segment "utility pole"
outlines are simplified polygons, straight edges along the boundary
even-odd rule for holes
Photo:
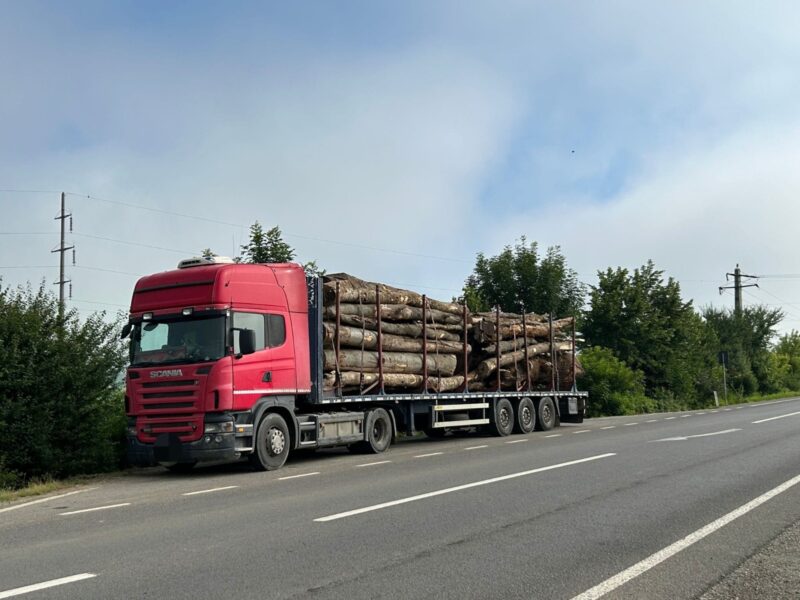
[[[742,289],[749,287],[759,287],[757,283],[742,285],[742,278],[746,278],[757,279],[759,276],[742,274],[738,263],[733,273],[726,273],[726,281],[729,281],[729,277],[733,277],[734,281],[734,286],[719,286],[719,293],[722,294],[724,289],[734,289],[735,303],[735,315],[737,316],[741,315],[742,307]]]
[[[59,319],[63,320],[65,309],[65,283],[71,283],[71,280],[65,280],[65,253],[69,250],[74,250],[74,245],[67,247],[65,244],[65,220],[70,217],[70,231],[72,231],[72,215],[65,212],[65,193],[61,193],[60,215],[54,218],[60,221],[60,244],[58,248],[50,252],[53,253],[59,253],[60,264],[59,279],[54,285],[59,285]],[[74,251],[73,253],[73,263],[74,261]]]

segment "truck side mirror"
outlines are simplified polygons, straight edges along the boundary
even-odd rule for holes
[[[255,331],[251,329],[241,329],[239,332],[239,347],[241,355],[253,354],[256,350],[256,344]]]
[[[132,327],[132,323],[128,321],[123,327],[120,335],[120,339],[124,339],[128,337],[131,331]]]

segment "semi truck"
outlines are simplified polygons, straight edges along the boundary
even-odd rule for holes
[[[587,394],[576,390],[573,376],[571,389],[559,390],[556,379],[549,390],[533,390],[529,381],[516,390],[497,390],[470,391],[466,378],[459,391],[433,392],[424,384],[420,390],[387,391],[380,380],[385,376],[378,367],[375,385],[354,392],[324,385],[324,310],[335,313],[337,326],[339,305],[325,307],[322,276],[307,276],[300,264],[242,264],[218,257],[181,260],[177,269],[141,277],[133,290],[129,319],[121,335],[130,338],[130,363],[126,376],[127,454],[131,465],[146,466],[161,464],[173,470],[186,470],[198,463],[248,460],[257,471],[282,468],[290,453],[298,450],[345,446],[357,451],[383,453],[400,434],[412,436],[421,430],[434,438],[453,430],[490,432],[498,436],[551,428],[563,422],[581,422],[584,416]],[[382,363],[379,315],[377,351],[379,367]],[[464,307],[463,340],[467,339],[468,318]],[[380,315],[380,294],[377,290],[376,313]],[[574,333],[572,329],[572,363],[574,372]],[[464,341],[464,359],[469,348]]]

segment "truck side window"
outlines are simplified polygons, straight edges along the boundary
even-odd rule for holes
[[[252,329],[255,333],[255,351],[262,350],[267,347],[265,341],[266,335],[266,330],[265,315],[256,313],[233,312],[233,336],[234,354],[240,353],[239,332],[240,329]]]
[[[272,348],[280,346],[286,341],[286,333],[284,317],[281,315],[266,314],[267,333],[268,347]]]

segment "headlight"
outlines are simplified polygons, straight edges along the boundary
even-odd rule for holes
[[[233,421],[226,421],[224,422],[210,423],[206,423],[204,429],[204,434],[215,433],[233,433]]]

